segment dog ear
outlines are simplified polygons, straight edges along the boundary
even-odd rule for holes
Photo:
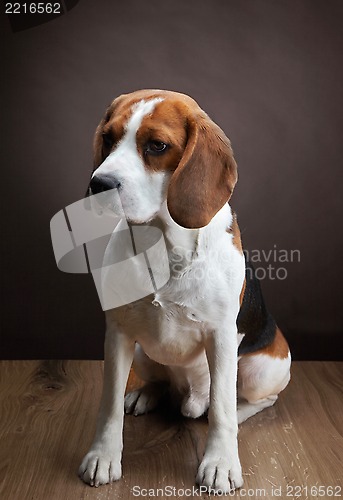
[[[188,138],[184,153],[178,166],[172,176],[168,189],[167,202],[170,215],[177,224],[186,228],[199,228],[207,225],[213,217],[224,205],[230,198],[237,180],[237,166],[233,156],[230,141],[219,127],[204,113],[200,116],[189,117],[187,125]]]
[[[102,155],[103,157],[102,148],[102,133],[103,127],[106,122],[105,123],[105,118],[103,118],[96,129],[96,130],[93,143],[93,168],[90,179],[91,179],[92,176],[94,172],[102,162]],[[89,184],[85,195],[85,197],[91,196],[90,195],[90,189]]]
[[[103,133],[104,127],[110,120],[117,106],[120,101],[124,96],[122,95],[115,99],[107,108],[104,116],[100,122],[96,129],[94,138],[93,143],[93,172],[98,168],[105,159],[108,154],[104,150],[104,144]]]
[[[104,126],[107,123],[108,119],[106,119],[107,113],[108,115],[108,109],[105,116],[103,119],[102,119],[96,129],[93,142],[93,172],[98,168],[103,161],[104,160],[103,149],[103,139],[102,135]]]

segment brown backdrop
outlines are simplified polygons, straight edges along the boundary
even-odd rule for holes
[[[342,176],[343,42],[342,38],[343,4],[340,0],[248,0],[239,2],[235,0],[107,1],[81,0],[72,10],[52,21],[14,33],[4,14],[1,19],[3,40],[1,107],[2,179],[1,206],[2,222],[2,358],[98,358],[102,356],[104,321],[91,276],[63,274],[56,267],[50,241],[49,221],[56,212],[84,195],[91,168],[91,147],[93,132],[107,104],[118,94],[140,88],[166,88],[191,94],[231,138],[239,168],[239,181],[231,204],[237,212],[245,246],[249,251],[300,250],[300,262],[256,262],[262,273],[270,265],[287,268],[287,279],[263,279],[262,284],[269,307],[286,333],[296,358],[338,359],[342,352],[342,274],[340,257],[342,253]]]

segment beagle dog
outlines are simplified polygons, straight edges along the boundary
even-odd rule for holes
[[[90,183],[90,193],[95,194],[114,189],[118,191],[127,222],[155,224],[162,229],[167,248],[170,267],[170,277],[166,284],[155,293],[130,304],[106,311],[104,385],[94,441],[80,466],[79,473],[84,482],[97,486],[117,480],[121,477],[122,436],[124,412],[139,415],[154,410],[167,386],[173,396],[179,398],[182,415],[196,419],[208,411],[208,435],[204,454],[195,479],[198,485],[226,493],[242,486],[243,482],[237,439],[238,424],[260,411],[274,404],[279,394],[289,382],[291,358],[286,340],[264,305],[259,283],[243,252],[237,220],[228,203],[237,180],[237,169],[229,139],[191,97],[176,92],[157,90],[142,90],[118,97],[112,102],[96,131],[94,147],[95,167]],[[147,383],[142,388],[124,395],[132,362],[135,372]],[[110,208],[115,212],[118,208],[114,200]],[[106,252],[112,252],[110,239]]]

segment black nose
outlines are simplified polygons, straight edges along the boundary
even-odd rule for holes
[[[114,178],[113,176],[107,175],[95,175],[91,180],[90,184],[90,188],[92,192],[92,194],[96,194],[112,189],[116,188],[120,188],[121,185],[119,181]]]

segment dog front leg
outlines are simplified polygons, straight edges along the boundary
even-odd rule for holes
[[[206,352],[209,365],[211,380],[209,414],[208,412],[209,427],[208,436],[204,456],[199,468],[196,480],[198,484],[214,490],[226,493],[242,486],[243,482],[238,450],[237,434],[238,430],[236,406],[237,354],[237,333],[236,322],[232,319],[231,327],[211,332],[206,339]]]
[[[79,475],[83,481],[93,486],[97,486],[117,480],[121,477],[121,459],[123,442],[124,395],[130,369],[133,359],[135,342],[119,331],[113,325],[109,325],[106,332],[105,345],[104,384],[97,424],[96,434],[92,446],[83,460],[79,470]]]

